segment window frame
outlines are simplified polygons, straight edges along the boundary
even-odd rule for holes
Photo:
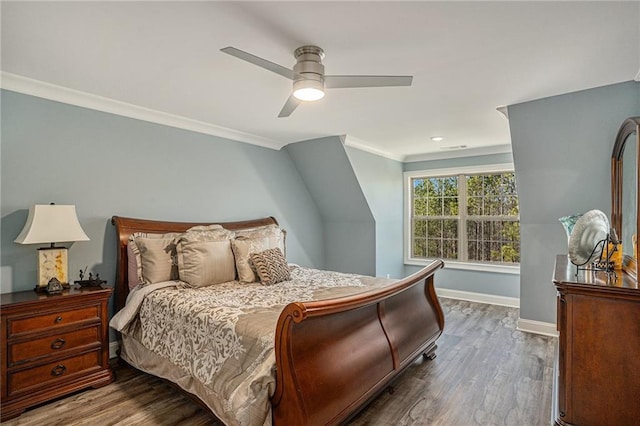
[[[445,168],[425,170],[407,171],[403,173],[403,198],[404,218],[403,222],[404,232],[404,264],[409,265],[424,266],[429,264],[433,259],[429,258],[425,259],[411,257],[411,251],[412,237],[411,233],[412,213],[412,209],[411,204],[412,200],[413,190],[411,183],[412,179],[422,177],[426,178],[462,175],[479,174],[491,174],[515,172],[513,163],[500,163],[475,166]],[[520,264],[516,265],[482,263],[466,261],[452,260],[445,260],[445,268],[478,271],[503,273],[508,274],[520,274]],[[467,197],[466,189],[463,196]]]

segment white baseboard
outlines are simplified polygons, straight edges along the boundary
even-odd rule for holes
[[[549,323],[532,320],[524,319],[518,319],[516,329],[520,331],[537,334],[554,337],[558,337],[558,333],[555,323]]]
[[[436,292],[439,297],[476,302],[510,307],[519,308],[520,304],[520,299],[518,298],[501,296],[481,293],[463,291],[443,288],[436,288]]]
[[[489,304],[518,308],[520,307],[520,298],[509,297],[480,293],[440,288],[436,288],[436,292],[439,297]],[[554,337],[558,336],[555,323],[549,323],[524,319],[518,319],[516,329],[520,331]]]
[[[110,342],[109,347],[109,357],[110,359],[115,358],[119,355],[117,355],[118,348],[119,350],[120,342],[118,341],[113,341],[115,342]]]

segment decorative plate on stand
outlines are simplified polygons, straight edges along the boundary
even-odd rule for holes
[[[572,231],[569,240],[569,257],[572,263],[579,266],[585,265],[596,260],[600,257],[603,248],[603,244],[597,244],[606,239],[610,228],[607,216],[601,210],[590,210],[579,218]]]

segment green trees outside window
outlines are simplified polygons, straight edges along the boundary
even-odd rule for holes
[[[411,205],[411,258],[441,258],[461,261],[518,264],[520,260],[520,244],[519,211],[515,177],[513,172],[504,173],[431,177],[416,177],[411,179],[412,196]]]

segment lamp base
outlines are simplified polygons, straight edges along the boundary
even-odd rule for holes
[[[47,247],[38,249],[38,286],[44,289],[54,277],[60,284],[68,284],[68,249],[65,247]]]

